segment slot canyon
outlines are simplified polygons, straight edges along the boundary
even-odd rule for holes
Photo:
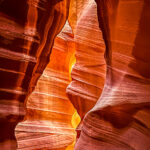
[[[150,150],[150,0],[0,0],[0,150]]]

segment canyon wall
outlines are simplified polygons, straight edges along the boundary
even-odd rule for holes
[[[69,7],[69,0],[52,0],[47,1],[43,0],[12,0],[1,0],[0,3],[0,68],[0,128],[0,149],[7,150],[11,150],[16,149],[16,140],[14,130],[18,122],[22,120],[25,114],[26,101],[28,97],[33,90],[39,77],[40,77],[47,64],[48,64],[52,47],[55,36],[60,32],[66,21],[68,13]],[[34,115],[34,112],[31,110],[27,110],[28,114]],[[43,78],[42,78],[44,83],[44,76]]]
[[[76,136],[75,128],[77,127],[78,139],[75,146],[75,150],[142,150],[150,150],[150,44],[150,0],[70,0],[51,0],[1,0],[0,3],[0,103],[0,149],[7,150],[13,150],[17,148],[16,137],[18,142],[18,149],[23,150],[36,150],[40,149],[63,150],[73,150]],[[55,41],[54,48],[53,45],[56,35],[58,35]],[[82,119],[79,125],[80,119],[78,113]],[[69,21],[66,23],[67,17]],[[53,50],[51,55],[52,46]]]
[[[68,87],[67,89],[67,93],[70,100],[73,104],[76,109],[82,120],[87,112],[94,106],[98,99],[102,91],[104,85],[105,77],[105,73],[106,71],[105,66],[104,53],[105,49],[104,40],[103,40],[101,31],[99,29],[96,4],[93,0],[88,0],[90,1],[84,1],[82,4],[82,1],[77,1],[76,0],[77,4],[70,7],[70,11],[69,21],[74,30],[75,50],[76,62],[73,68],[71,73],[72,81]],[[82,127],[82,122],[81,122],[77,130],[80,134],[81,125]],[[74,12],[75,6],[77,11],[77,12]],[[81,11],[78,13],[78,9]],[[76,14],[78,16],[75,18]]]
[[[75,141],[76,135],[75,129],[78,124],[80,119],[75,110],[73,106],[66,95],[66,88],[71,81],[70,74],[72,66],[75,61],[74,50],[74,41],[72,31],[67,22],[60,34],[56,37],[50,58],[50,61],[47,66],[42,75],[38,81],[35,89],[28,99],[27,104],[27,113],[24,119],[25,121],[18,124],[16,128],[16,134],[18,145],[18,149],[24,150],[50,149],[73,150],[74,145]]]
[[[101,149],[110,150],[149,150],[150,148],[150,41],[150,0],[97,0],[99,25],[102,32],[106,47],[105,58],[106,58],[107,68],[106,82],[101,96],[96,104],[85,116],[80,137],[76,145],[75,150],[97,150]]]

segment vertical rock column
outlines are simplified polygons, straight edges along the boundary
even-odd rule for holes
[[[65,150],[68,146],[68,150],[73,150],[73,146],[75,141],[76,135],[75,129],[78,123],[79,118],[73,106],[66,95],[66,88],[70,82],[70,70],[75,60],[74,51],[75,50],[74,45],[73,35],[71,29],[67,23],[64,28],[61,32],[56,38],[50,59],[50,61],[42,75],[38,81],[36,87],[34,91],[30,96],[27,102],[27,114],[25,117],[25,121],[20,123],[19,124],[16,129],[16,134],[18,142],[18,149],[25,150],[36,149],[50,149],[50,150],[54,149]]]
[[[72,78],[72,83],[68,86],[67,91],[69,98],[78,112],[81,118],[82,119],[83,119],[86,113],[94,106],[98,99],[102,91],[104,83],[105,77],[105,67],[104,52],[105,48],[104,43],[101,32],[99,29],[96,4],[94,0],[90,0],[85,2],[82,10],[80,10],[80,15],[76,14],[78,15],[76,25],[74,25],[75,19],[72,15],[70,18],[70,24],[74,26],[74,30],[75,36],[74,35],[76,54],[75,52],[76,59],[76,63],[73,68],[71,74]],[[82,125],[82,122],[78,128],[79,132]],[[76,7],[80,9],[77,7],[82,5],[82,1]],[[73,6],[69,9],[74,9],[74,4]]]
[[[49,57],[55,36],[59,33],[65,22],[67,17],[68,13],[69,0],[55,0],[51,1],[45,0],[46,1],[40,0],[2,0],[0,3],[0,134],[1,132],[0,141],[0,149],[7,150],[12,149],[10,150],[16,149],[16,141],[14,133],[14,129],[18,122],[22,120],[25,114],[25,109],[24,103],[28,96],[34,88],[38,79],[49,61]]]
[[[100,28],[102,29],[103,35],[106,45],[106,52],[107,70],[106,83],[101,96],[94,108],[88,112],[84,120],[81,135],[76,145],[75,150],[111,150],[146,150],[150,149],[150,79],[150,18],[150,0],[101,0],[97,0],[98,11]]]

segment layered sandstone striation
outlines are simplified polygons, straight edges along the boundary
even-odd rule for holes
[[[102,33],[99,29],[96,4],[93,0],[89,0],[89,1],[76,1],[76,5],[71,6],[71,8],[69,8],[73,11],[70,13],[69,21],[74,30],[75,50],[76,62],[73,68],[71,73],[72,81],[68,87],[67,89],[67,93],[71,102],[72,102],[74,106],[77,110],[81,118],[82,119],[83,119],[85,115],[95,104],[100,96],[101,93],[104,85],[105,77],[105,67],[104,52],[105,48],[104,41],[102,37]],[[79,131],[82,125],[82,122],[78,128],[79,128]],[[74,10],[76,6],[76,13]],[[79,12],[78,13],[78,8],[81,11]],[[75,19],[75,14],[77,15]],[[81,7],[84,9],[80,9]]]
[[[81,122],[77,130],[81,130],[81,134],[75,146],[75,150],[149,150],[150,148],[150,44],[150,0],[70,0],[51,0],[1,0],[0,3],[0,134],[0,149],[5,150],[13,150],[17,148],[15,133],[18,141],[18,149],[23,150],[36,150],[40,149],[63,150],[72,150],[74,146],[76,134],[75,130],[80,120],[77,111],[81,118]],[[62,29],[62,31],[56,39],[52,54],[51,53],[55,37]],[[69,13],[69,27],[68,23],[63,27],[67,19]],[[107,73],[105,82],[105,72]],[[18,124],[22,120],[24,121]]]
[[[75,142],[76,134],[75,129],[78,124],[80,119],[75,110],[73,106],[69,100],[66,94],[66,88],[71,81],[70,74],[72,66],[75,61],[74,50],[75,50],[74,46],[74,42],[73,35],[72,31],[67,22],[60,34],[56,37],[55,41],[50,58],[50,61],[47,66],[42,75],[38,81],[35,89],[28,99],[27,104],[27,113],[25,117],[24,121],[18,124],[16,130],[16,135],[18,143],[18,149],[23,150],[51,149],[72,150]]]
[[[0,149],[7,150],[12,149],[10,150],[16,149],[16,139],[14,134],[14,130],[17,123],[22,120],[25,114],[25,110],[26,105],[25,101],[27,100],[29,95],[33,90],[39,77],[40,77],[47,64],[48,64],[52,47],[55,36],[60,32],[62,28],[65,23],[68,13],[69,4],[69,0],[52,0],[47,1],[43,0],[12,0],[2,0],[0,3],[0,131],[1,135],[0,138]],[[27,112],[32,115],[34,114],[31,108],[31,110]]]
[[[101,0],[102,1],[97,0],[99,23],[100,28],[102,31],[106,46],[106,55],[107,69],[106,82],[102,94],[97,103],[86,115],[84,119],[81,135],[76,145],[75,150],[97,150],[101,149],[110,150],[146,150],[150,149],[150,49],[150,28],[149,30],[150,22],[150,1],[148,0]]]
[[[94,105],[99,97],[103,87],[105,75],[105,70],[104,51],[105,47],[104,44],[101,31],[99,29],[97,16],[96,9],[96,5],[94,1],[89,1],[84,8],[77,21],[77,25],[76,25],[74,38],[75,40],[75,50],[76,62],[73,68],[71,73],[72,79],[73,80],[67,89],[67,92],[72,102],[82,118],[84,117],[85,113],[89,111]]]

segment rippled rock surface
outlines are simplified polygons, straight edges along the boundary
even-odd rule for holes
[[[77,110],[81,118],[82,119],[83,119],[85,115],[95,104],[100,96],[101,93],[104,85],[106,68],[105,67],[104,53],[105,49],[104,41],[102,37],[102,33],[99,29],[99,25],[97,16],[97,12],[96,3],[90,0],[85,2],[80,1],[76,1],[76,5],[74,4],[71,8],[70,7],[71,11],[69,18],[70,23],[74,31],[75,49],[76,62],[73,68],[71,73],[72,81],[68,87],[67,89],[67,93],[70,99],[74,106]],[[80,13],[78,15],[78,11],[73,10],[76,6],[76,10],[80,9]],[[78,128],[79,131],[82,125],[82,121]],[[77,18],[75,18],[75,13],[77,16]]]
[[[35,89],[28,99],[27,104],[27,114],[25,117],[24,122],[18,124],[16,130],[16,135],[18,143],[18,149],[22,150],[39,149],[51,149],[72,150],[74,146],[76,135],[75,129],[78,124],[80,119],[75,110],[73,106],[69,100],[66,94],[66,88],[71,81],[70,74],[72,66],[75,60],[74,51],[74,44],[73,35],[71,29],[67,23],[66,24],[61,33],[56,37],[55,41],[50,58],[50,61],[39,80],[38,81]]]
[[[97,0],[99,22],[100,28],[102,31],[106,46],[106,55],[107,69],[106,82],[101,96],[96,104],[86,115],[84,119],[81,135],[76,145],[75,150],[110,150],[146,150],[150,149],[150,79],[150,31],[149,27],[150,25],[150,0],[104,0]]]
[[[49,149],[55,150],[150,150],[150,41],[150,0],[47,0],[0,0],[0,134],[0,149],[5,150],[13,150],[17,148],[15,133],[18,141],[18,149],[27,150]],[[76,126],[78,140],[74,148],[76,134],[75,130]],[[71,28],[67,25],[62,29],[67,19]],[[58,34],[52,53],[51,52],[55,38]],[[81,118],[81,123],[77,126],[80,120],[78,113]]]
[[[0,149],[7,150],[11,150],[16,149],[16,141],[14,133],[14,130],[18,122],[22,120],[25,114],[25,107],[28,97],[33,90],[38,80],[49,61],[51,51],[53,43],[55,37],[61,30],[65,23],[68,14],[69,2],[68,0],[27,0],[1,0],[0,3],[0,134],[1,132],[0,141]]]

